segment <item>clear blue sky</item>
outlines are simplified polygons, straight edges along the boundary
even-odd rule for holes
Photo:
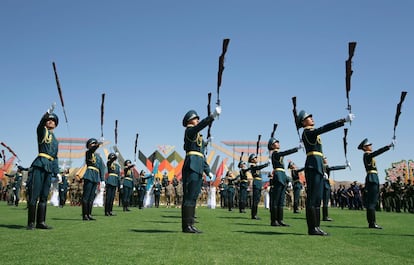
[[[212,91],[215,102],[218,62],[223,38],[231,38],[226,58],[220,97],[223,110],[219,120],[214,123],[212,130],[215,144],[226,140],[255,141],[259,133],[267,141],[274,122],[279,124],[276,134],[283,150],[297,146],[299,141],[293,121],[291,97],[297,96],[298,111],[303,109],[313,114],[317,127],[346,116],[345,69],[349,41],[357,41],[353,65],[352,88],[349,99],[356,119],[349,128],[347,153],[353,169],[334,172],[334,179],[363,181],[365,174],[362,161],[362,152],[355,148],[366,136],[373,144],[374,150],[391,142],[396,107],[402,90],[408,91],[397,130],[397,147],[377,158],[381,180],[385,175],[384,170],[395,161],[414,158],[412,150],[413,85],[414,37],[412,33],[414,3],[410,1],[357,0],[345,1],[159,1],[22,1],[2,0],[0,4],[0,86],[2,122],[0,140],[8,144],[20,157],[24,166],[29,166],[37,153],[35,129],[41,116],[52,103],[56,101],[60,124],[55,132],[58,137],[100,137],[100,112],[101,94],[106,92],[104,135],[107,140],[114,140],[114,121],[119,120],[119,136],[118,145],[125,157],[133,157],[135,134],[140,133],[139,149],[148,156],[160,145],[174,145],[179,153],[184,155],[182,148],[184,130],[180,121],[187,110],[195,108],[202,117],[206,115],[207,94]],[[324,151],[331,165],[343,164],[345,160],[342,142],[343,128],[322,135]],[[57,65],[69,123],[65,123],[55,83],[52,66],[53,60]],[[300,152],[285,158],[304,164],[305,154]]]

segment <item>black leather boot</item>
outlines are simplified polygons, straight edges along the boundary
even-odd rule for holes
[[[184,206],[181,208],[182,218],[182,232],[187,233],[197,233],[193,228],[192,224],[191,223],[192,217],[193,219],[191,209],[193,207]]]
[[[125,211],[129,212],[131,210],[127,207],[129,207],[129,202],[126,202],[124,203],[125,207]]]
[[[369,228],[378,229],[382,229],[382,227],[376,224],[376,222],[375,209],[367,209],[367,217],[369,225]]]
[[[296,203],[294,203],[293,209],[293,213],[294,213],[297,214],[295,213],[300,213],[298,209],[298,204]]]
[[[85,221],[89,221],[88,212],[88,203],[82,201],[82,219]]]
[[[289,226],[288,224],[284,223],[283,218],[283,209],[284,211],[283,207],[277,207],[277,219],[278,223],[282,226]]]
[[[34,230],[35,228],[36,209],[36,204],[34,205],[28,205],[28,221],[27,230]]]
[[[251,219],[260,220],[260,217],[257,216],[258,208],[258,206],[257,205],[253,205],[251,210],[252,212],[251,211],[252,215],[251,213]]]
[[[323,234],[316,226],[316,212],[315,207],[307,207],[306,210],[306,216],[308,228],[308,235],[313,235],[324,236],[324,232]]]
[[[92,216],[93,202],[94,201],[88,203],[88,216],[89,220],[97,220]]]
[[[194,226],[195,221],[196,222],[199,223],[194,219],[196,218],[195,213],[195,206],[191,207],[190,208],[190,223],[193,230],[197,233],[202,233],[202,231],[198,229]]]
[[[104,210],[105,216],[111,216],[109,212],[109,206],[107,202],[105,202],[104,206]]]
[[[41,229],[51,229],[53,228],[49,226],[45,223],[46,211],[46,202],[40,202],[42,203],[38,203],[37,216],[37,221],[36,228]]]
[[[115,212],[114,214],[113,211],[113,203],[111,203],[107,206],[109,207],[109,212],[110,216],[116,216]]]
[[[316,230],[317,230],[322,233],[323,236],[327,236],[329,234],[325,232],[320,228],[320,207],[316,207],[315,210],[315,222]]]
[[[270,225],[273,226],[280,226],[280,224],[277,220],[277,208],[273,207],[272,207],[270,211],[271,221]]]
[[[244,202],[240,202],[239,205],[239,212],[242,213],[246,213],[245,207],[245,203]]]
[[[322,212],[323,216],[322,220],[325,221],[333,221],[333,219],[331,219],[328,215],[328,207],[322,207]]]

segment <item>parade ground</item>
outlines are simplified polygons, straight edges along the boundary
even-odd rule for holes
[[[0,239],[2,243],[2,264],[354,264],[410,264],[414,257],[414,238],[413,213],[377,212],[377,221],[384,229],[367,229],[366,211],[333,208],[329,210],[334,222],[321,222],[321,228],[331,234],[326,237],[308,236],[305,213],[294,214],[285,208],[285,221],[291,227],[270,227],[269,211],[261,207],[259,211],[260,220],[251,220],[249,211],[243,214],[236,209],[230,211],[221,208],[211,209],[204,207],[199,207],[196,212],[198,222],[197,227],[204,232],[200,234],[187,234],[181,232],[181,208],[146,208],[142,210],[132,207],[130,212],[123,212],[122,207],[114,206],[114,210],[117,216],[104,216],[103,208],[94,208],[93,213],[97,221],[82,221],[80,206],[66,206],[62,208],[48,206],[46,223],[54,228],[50,230],[26,230],[27,218],[26,204],[22,203],[17,207],[1,203],[0,208]]]

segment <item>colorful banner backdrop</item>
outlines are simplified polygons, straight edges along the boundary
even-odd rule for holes
[[[400,160],[402,161],[392,163],[391,168],[389,168],[385,170],[386,176],[386,180],[393,182],[397,181],[397,178],[399,178],[406,183],[410,180],[412,181],[413,179],[414,165],[414,161],[412,160],[407,161],[405,160]]]

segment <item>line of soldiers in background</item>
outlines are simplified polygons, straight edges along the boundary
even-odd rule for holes
[[[161,188],[159,190],[156,184],[152,186],[151,194],[155,197],[159,196],[158,205],[157,204],[157,199],[154,197],[155,207],[161,205],[180,207],[181,205],[183,193],[182,182],[175,177],[169,182],[168,177],[165,173],[160,184]],[[68,199],[71,206],[80,206],[81,204],[83,191],[83,183],[82,179],[72,178],[70,183],[65,175],[69,172],[62,172],[60,179],[56,180],[58,183],[57,187],[59,194],[59,207],[64,207]],[[16,176],[12,175],[7,175],[8,179],[7,184],[3,186],[3,182],[0,181],[0,200],[7,201],[8,205],[13,205],[18,206],[19,202],[28,200],[27,196],[25,183],[20,172],[16,172]],[[138,178],[134,179],[134,187],[133,192],[131,195],[131,206],[136,207],[144,207],[140,205],[139,200],[141,193],[145,195],[146,191],[142,186]],[[117,204],[122,207],[123,189],[118,187],[118,191],[115,200],[119,203]],[[52,195],[53,189],[51,189],[49,199]]]
[[[227,208],[231,211],[233,207],[239,207],[240,197],[239,199],[240,191],[240,182],[237,181],[233,183],[229,187],[227,179],[222,179],[219,185],[217,192],[217,200],[220,201],[220,208]],[[294,208],[294,193],[292,183],[290,182],[287,187],[286,196],[286,207],[293,210]],[[260,204],[263,204],[265,208],[269,208],[269,191],[270,187],[268,182],[263,185]],[[247,196],[247,203],[246,208],[251,208],[253,197],[252,181],[250,180],[248,181]],[[306,195],[305,188],[302,188],[300,192],[298,205],[297,206],[297,210],[305,208]]]
[[[166,207],[171,207],[173,204],[176,207],[180,207],[183,195],[182,184],[175,176],[171,181],[168,180],[168,176],[164,175],[160,184],[158,177],[156,181],[152,187],[150,194],[154,197],[155,207],[157,207],[161,204],[162,205],[166,205]],[[70,203],[71,206],[80,206],[81,204],[83,190],[82,179],[78,180],[74,178],[70,184],[68,191]],[[142,199],[145,195],[147,191],[145,186],[141,185],[139,178],[134,178],[134,184],[133,191],[131,194],[130,203],[131,204],[127,206],[137,207],[141,209],[145,206],[142,203]],[[123,206],[123,188],[118,187],[115,199],[119,207]]]
[[[399,176],[395,182],[388,181],[381,185],[380,198],[378,202],[377,211],[383,210],[389,212],[407,212],[414,213],[414,186],[409,179],[405,184]],[[347,186],[341,184],[337,189],[331,189],[330,204],[331,207],[346,208],[350,210],[364,210],[364,185],[359,184],[355,181],[348,186]],[[238,207],[239,203],[239,196],[240,188],[239,183],[231,187],[234,191],[233,201],[229,202],[228,191],[229,189],[227,180],[223,179],[219,185],[217,196],[221,208]],[[286,193],[286,207],[290,209],[294,209],[293,201],[294,202],[292,185],[289,183]],[[306,198],[306,186],[303,186],[300,195],[299,203],[298,207],[304,210]],[[265,183],[263,190],[261,203],[266,206],[267,185]],[[248,203],[247,207],[251,208],[252,194],[251,182],[248,189]]]
[[[399,176],[396,181],[388,181],[381,185],[379,198],[376,210],[379,211],[383,210],[389,212],[407,212],[414,213],[414,186],[409,179],[405,184]],[[330,200],[331,207],[347,208],[351,210],[364,210],[364,186],[360,184],[359,186],[355,180],[349,187],[345,187],[345,185],[339,185],[339,187],[331,192],[331,202]]]

